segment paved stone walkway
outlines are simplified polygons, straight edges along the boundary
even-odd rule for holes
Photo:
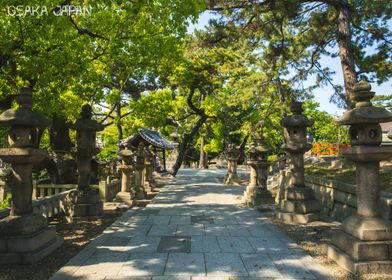
[[[186,280],[213,279],[219,280],[238,279],[326,279],[329,274],[308,255],[258,211],[240,206],[240,201],[244,188],[235,186],[226,186],[222,184],[224,170],[198,170],[186,169],[180,171],[179,176],[163,189],[146,208],[135,208],[128,211],[53,276],[51,279],[150,279],[155,280],[182,279]]]

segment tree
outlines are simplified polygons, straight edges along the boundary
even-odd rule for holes
[[[317,84],[331,84],[336,92],[332,99],[337,103],[350,108],[354,105],[350,100],[354,84],[356,83],[358,75],[366,75],[370,79],[381,83],[391,78],[392,31],[389,27],[391,16],[392,6],[384,1],[358,0],[320,0],[316,1],[296,0],[275,1],[271,0],[255,1],[233,0],[228,1],[210,0],[207,5],[208,9],[218,12],[223,15],[222,23],[230,30],[236,30],[236,35],[241,34],[254,45],[254,49],[260,53],[260,58],[268,63],[274,71],[278,71],[281,78],[293,70],[297,73],[291,78],[300,84],[310,75],[317,75]],[[334,84],[331,77],[333,73],[328,67],[322,68],[319,61],[323,55],[340,57],[345,85],[345,95],[342,91],[342,88]],[[371,46],[376,52],[370,54],[365,51]],[[338,46],[338,53],[334,51],[334,46]]]
[[[2,39],[0,50],[0,96],[11,96],[22,86],[34,87],[35,107],[50,117],[54,114],[65,117],[69,121],[73,121],[79,114],[81,106],[85,101],[94,104],[111,105],[107,113],[113,121],[112,113],[117,114],[116,118],[117,125],[123,116],[119,116],[125,97],[137,97],[146,89],[148,76],[158,81],[161,73],[168,70],[181,54],[182,38],[185,34],[188,21],[194,19],[204,4],[200,1],[161,0],[149,1],[73,1],[33,0],[28,3],[29,7],[47,7],[49,13],[41,15],[8,15],[3,12],[0,20],[0,35]],[[51,12],[72,5],[83,4],[91,8],[91,14],[73,14],[58,16]],[[14,1],[1,1],[0,10],[5,11],[15,4]],[[109,116],[100,116],[106,121]]]

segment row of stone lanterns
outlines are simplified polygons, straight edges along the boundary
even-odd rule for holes
[[[146,146],[141,142],[137,148],[131,146],[129,147],[125,144],[119,152],[122,162],[118,167],[122,174],[121,192],[116,195],[116,201],[124,203],[128,205],[134,205],[135,201],[146,198],[147,193],[152,192],[156,185],[153,175],[155,164],[154,155],[150,147]]]
[[[367,81],[360,81],[354,88],[353,100],[357,103],[355,108],[346,112],[341,118],[337,120],[337,125],[350,125],[349,134],[351,147],[342,149],[342,156],[356,163],[357,181],[357,214],[345,219],[338,230],[332,234],[332,244],[328,246],[328,256],[344,268],[357,275],[372,273],[383,273],[392,274],[392,222],[381,219],[380,206],[379,167],[380,161],[390,159],[392,155],[392,146],[380,146],[382,139],[382,134],[380,123],[392,121],[392,113],[382,108],[372,106],[371,100],[375,95]],[[319,219],[320,203],[315,199],[313,190],[305,185],[304,168],[304,153],[311,149],[311,144],[307,143],[306,134],[307,127],[313,126],[313,121],[303,115],[302,102],[293,102],[291,107],[292,115],[282,119],[281,124],[283,126],[285,143],[283,147],[290,157],[290,165],[291,183],[285,189],[285,195],[277,209],[277,217],[286,223],[305,224]],[[265,175],[267,163],[261,155],[267,151],[257,137],[251,144],[248,164],[251,168],[250,183],[244,196],[248,205],[253,206],[268,203],[256,197],[265,192]],[[260,183],[257,178],[263,178]]]
[[[50,123],[42,114],[32,111],[32,90],[24,87],[15,98],[19,106],[16,110],[10,109],[0,114],[0,125],[10,127],[8,139],[10,148],[0,148],[0,157],[3,161],[12,164],[12,179],[10,183],[12,195],[11,213],[8,217],[0,221],[0,263],[33,263],[39,261],[63,244],[63,239],[57,236],[54,229],[48,227],[46,219],[41,215],[33,213],[32,200],[32,174],[33,166],[48,156],[47,151],[39,148],[39,131],[45,128]],[[88,105],[83,105],[80,119],[71,127],[77,131],[76,140],[76,154],[78,174],[77,188],[69,193],[65,200],[64,206],[67,220],[71,222],[76,219],[95,216],[100,216],[103,212],[103,203],[100,199],[98,189],[90,188],[91,161],[98,152],[96,145],[96,133],[105,127],[92,119],[92,107]],[[141,143],[134,152],[126,148],[121,150],[119,154],[123,160],[119,168],[122,173],[122,179],[121,192],[117,194],[117,200],[132,205],[135,199],[145,199],[147,191],[151,191],[155,183],[153,178],[154,162],[154,156],[151,150],[146,147]],[[134,176],[131,183],[131,176],[134,171]]]

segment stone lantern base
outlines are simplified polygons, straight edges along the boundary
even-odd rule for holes
[[[244,202],[250,207],[254,207],[258,206],[262,204],[274,204],[275,202],[275,194],[271,191],[265,188],[261,188],[257,186],[248,186],[246,190],[245,192],[244,190]]]
[[[240,185],[241,183],[241,181],[237,174],[229,173],[230,172],[226,173],[225,177],[224,178],[224,184],[233,185]]]
[[[129,192],[120,192],[116,194],[116,201],[124,203],[127,205],[132,206],[135,204],[134,196]]]
[[[29,264],[38,262],[60,247],[63,243],[63,238],[56,235],[55,229],[48,227],[46,219],[42,216],[37,214],[28,214],[30,215],[16,216],[10,216],[0,221],[0,264]]]
[[[99,197],[99,190],[95,189],[88,189],[86,190],[76,190],[69,193],[66,199],[66,207],[67,219],[69,222],[73,222],[75,218],[92,217],[97,216],[101,216],[103,212],[103,203]]]
[[[332,259],[342,267],[356,275],[360,275],[372,273],[381,274],[392,274],[392,256],[391,252],[392,244],[392,223],[378,218],[369,218],[358,216],[350,216],[344,221],[339,230],[332,235],[332,244],[328,246],[328,257]]]
[[[288,187],[285,192],[285,199],[282,200],[280,204],[280,209],[278,209],[276,213],[278,218],[285,223],[298,224],[304,224],[315,221],[319,220],[319,214],[321,207],[319,201],[315,200],[313,190],[309,188],[305,187]]]

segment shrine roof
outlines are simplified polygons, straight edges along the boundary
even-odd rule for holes
[[[160,134],[158,131],[148,129],[144,128],[139,128],[137,133],[127,138],[121,140],[120,143],[120,147],[127,147],[132,149],[136,149],[138,147],[139,143],[144,142],[145,145],[151,145],[158,148],[167,149],[173,149],[174,147],[173,143],[168,140],[162,136]]]

